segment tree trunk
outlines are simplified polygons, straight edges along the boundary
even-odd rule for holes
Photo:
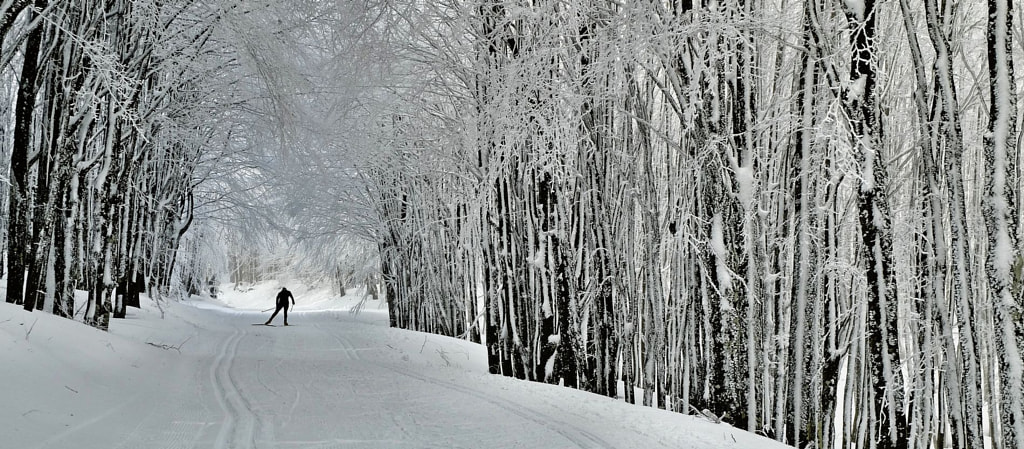
[[[32,152],[34,136],[33,115],[35,107],[37,86],[38,62],[42,30],[38,27],[31,31],[26,42],[22,71],[19,79],[15,117],[14,139],[10,164],[11,178],[8,224],[8,277],[6,302],[24,305],[25,310],[35,310],[35,298],[24,298],[24,286],[26,273],[31,255],[35,254],[32,244],[29,226],[30,210],[30,194],[28,182],[29,166],[28,155]],[[38,4],[45,5],[41,0],[36,0]]]
[[[901,363],[898,344],[897,297],[892,262],[892,240],[888,202],[886,166],[881,144],[875,87],[875,22],[877,14],[875,0],[866,0],[861,10],[851,3],[847,15],[853,48],[850,77],[853,87],[844,94],[844,107],[850,120],[851,138],[858,163],[861,169],[857,201],[861,238],[861,253],[866,272],[866,300],[867,314],[865,326],[868,354],[867,363],[872,394],[872,411],[879,434],[877,444],[880,449],[902,449],[908,447],[907,421],[903,408],[903,379],[899,368]]]
[[[986,268],[996,328],[994,336],[999,378],[999,419],[1001,433],[997,440],[1003,449],[1024,447],[1024,363],[1020,352],[1024,347],[1024,323],[1019,280],[1014,279],[1013,268],[1021,256],[1017,243],[1016,200],[1018,148],[1015,141],[1016,99],[1013,71],[1012,53],[1013,0],[988,0],[989,17],[987,30],[990,91],[989,133],[985,136],[984,155],[986,173],[984,215],[988,233],[988,254]]]

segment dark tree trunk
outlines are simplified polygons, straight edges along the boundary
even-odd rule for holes
[[[25,310],[35,310],[35,298],[24,299],[25,271],[33,251],[29,226],[29,217],[30,211],[28,178],[29,166],[28,156],[33,144],[33,115],[35,103],[39,53],[41,40],[41,31],[37,26],[27,38],[22,70],[19,80],[15,118],[14,139],[10,167],[11,177],[8,224],[8,260],[9,268],[6,302],[25,305]]]
[[[398,298],[395,286],[396,282],[395,274],[392,272],[390,258],[389,254],[393,251],[392,246],[385,243],[380,243],[381,265],[381,274],[385,292],[385,300],[388,304],[389,326],[393,328],[398,328],[398,318],[395,303]]]
[[[866,0],[862,11],[852,10],[848,12],[853,48],[850,79],[863,88],[845,92],[844,105],[850,120],[857,159],[863,169],[857,201],[861,231],[861,253],[866,273],[866,321],[865,326],[868,357],[867,363],[876,425],[879,426],[878,449],[901,449],[909,446],[907,422],[903,407],[903,390],[897,334],[897,304],[896,287],[892,264],[892,241],[887,194],[886,167],[882,152],[880,123],[878,119],[875,86],[875,21],[877,12],[874,0]]]
[[[50,139],[48,143],[40,142],[41,147],[38,152],[36,185],[32,219],[32,241],[35,246],[31,259],[27,260],[28,266],[28,274],[25,294],[26,302],[33,302],[39,311],[43,308],[46,293],[45,278],[51,252],[51,247],[54,243],[53,236],[53,225],[54,205],[51,201],[51,175],[55,167],[51,167],[54,162],[53,154],[60,147],[63,134],[64,110],[63,97],[57,91],[58,87],[56,83],[50,82],[50,89],[44,93],[48,95],[45,112],[50,129],[49,134]]]
[[[996,439],[1004,449],[1024,447],[1024,369],[1021,352],[1024,347],[1024,308],[1020,272],[1014,273],[1022,263],[1017,232],[1020,225],[1017,209],[1020,205],[1018,171],[1019,151],[1016,124],[1018,118],[1013,58],[1013,4],[1021,5],[1017,0],[988,0],[987,38],[990,106],[988,129],[984,139],[985,193],[983,213],[988,234],[988,254],[985,264],[995,325],[994,337],[995,355],[998,364],[999,394],[998,410],[1001,433]]]

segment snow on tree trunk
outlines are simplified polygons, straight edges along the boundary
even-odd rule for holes
[[[876,69],[875,24],[878,11],[874,0],[847,3],[847,16],[853,49],[851,59],[850,84],[845,92],[844,107],[850,121],[851,133],[850,141],[860,168],[857,200],[861,239],[861,251],[866,277],[866,316],[865,329],[867,342],[869,379],[872,394],[871,413],[879,434],[875,442],[879,448],[908,448],[907,422],[904,407],[904,390],[898,340],[896,280],[893,271],[893,254],[891,220],[887,195],[887,170],[880,138],[881,126],[878,119],[877,94],[875,87]]]
[[[1019,285],[1015,282],[1013,269],[1020,255],[1017,239],[1016,207],[1017,195],[1015,191],[1018,154],[1015,140],[1016,98],[1013,73],[1012,48],[1013,0],[988,0],[989,15],[987,28],[990,108],[988,133],[985,138],[984,152],[986,179],[985,185],[984,212],[988,241],[986,268],[996,328],[994,336],[999,378],[999,444],[1005,449],[1024,447],[1024,364],[1021,353],[1024,343],[1024,323]]]

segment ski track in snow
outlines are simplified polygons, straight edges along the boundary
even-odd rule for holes
[[[329,335],[343,347],[349,360],[372,364],[382,369],[394,372],[425,383],[476,398],[500,408],[504,411],[515,415],[544,427],[560,435],[573,444],[574,447],[585,449],[595,448],[614,449],[614,445],[583,429],[564,422],[553,416],[532,410],[519,404],[513,403],[483,391],[418,374],[406,369],[395,366],[385,366],[373,361],[361,360],[356,346],[344,335],[326,330],[318,323],[314,326]]]
[[[63,419],[63,427],[44,434],[14,433],[20,448],[120,449],[322,449],[519,448],[574,449],[663,448],[687,449],[773,447],[768,440],[731,439],[732,427],[695,423],[706,428],[693,434],[665,419],[666,415],[679,422],[695,419],[637,407],[626,413],[622,402],[559,387],[513,380],[485,374],[479,346],[443,337],[388,328],[380,313],[361,316],[338,310],[293,312],[288,327],[251,326],[252,322],[265,320],[266,314],[197,304],[176,304],[168,310],[169,320],[130,320],[114,322],[138,342],[173,343],[176,350],[159,350],[140,344],[149,354],[100,375],[112,376],[109,389],[84,389],[78,397],[88,399],[90,405]],[[27,421],[42,413],[18,412],[17,418]],[[134,377],[116,377],[130,369]],[[46,404],[35,404],[33,409],[46,409]]]
[[[255,417],[248,402],[242,394],[231,373],[231,369],[238,352],[238,347],[245,332],[236,327],[230,337],[226,338],[211,368],[210,378],[213,385],[216,399],[224,413],[224,419],[217,436],[216,447],[225,447],[246,449],[255,447]]]
[[[56,433],[36,446],[34,446],[38,449],[62,447],[64,441],[78,433],[95,426],[112,416],[127,408],[140,400],[140,394],[108,410],[74,426]]]

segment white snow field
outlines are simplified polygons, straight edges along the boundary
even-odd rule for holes
[[[102,448],[107,449],[174,448],[750,448],[766,449],[787,447],[725,424],[635,405],[571,389],[511,379],[486,373],[484,348],[466,341],[388,328],[386,311],[371,300],[358,315],[349,312],[359,297],[332,298],[327,292],[293,288],[297,304],[288,327],[252,325],[266,320],[278,286],[269,282],[247,292],[223,292],[218,300],[207,299],[163,304],[165,319],[152,301],[144,299],[143,310],[129,309],[129,318],[112,322],[109,334],[45,313],[27,313],[17,306],[0,303],[0,448]]]

